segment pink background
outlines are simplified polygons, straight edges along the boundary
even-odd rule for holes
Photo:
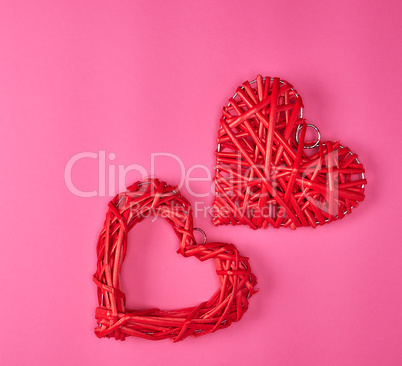
[[[132,365],[202,364],[221,365],[402,365],[402,299],[401,156],[399,151],[402,134],[401,121],[402,44],[400,34],[401,5],[399,1],[165,1],[0,1],[0,143],[1,302],[0,365]],[[281,77],[291,82],[303,96],[306,118],[320,127],[324,139],[339,139],[358,154],[368,174],[367,198],[355,212],[343,220],[317,229],[251,231],[248,227],[213,227],[209,218],[197,217],[194,224],[205,229],[210,240],[234,242],[250,259],[261,288],[242,321],[212,335],[173,344],[170,340],[154,342],[133,338],[123,342],[94,337],[96,297],[92,276],[95,270],[95,246],[110,197],[80,198],[68,191],[63,178],[66,162],[75,154],[86,151],[117,154],[108,166],[140,164],[149,169],[151,152],[169,152],[182,158],[187,168],[202,163],[212,169],[220,109],[242,81],[253,79],[257,73]],[[176,255],[176,238],[165,222],[148,220],[130,232],[128,256],[121,274],[130,305],[138,307],[159,306],[163,308],[194,305],[208,298],[217,285],[212,263],[202,263]],[[73,182],[83,190],[97,189],[98,171],[96,160],[86,159],[73,166]],[[172,184],[179,183],[179,166],[172,160],[158,160],[156,175]],[[130,172],[126,183],[139,179],[138,173]],[[211,184],[205,181],[196,188],[204,192]],[[208,206],[213,201],[211,196],[200,199]]]

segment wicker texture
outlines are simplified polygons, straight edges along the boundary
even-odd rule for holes
[[[254,229],[271,227],[278,228],[282,226],[294,229],[301,226],[310,226],[315,227],[344,217],[364,199],[364,186],[367,182],[364,176],[364,169],[357,156],[339,142],[319,141],[316,153],[308,155],[306,148],[313,144],[305,141],[307,125],[305,119],[301,118],[302,100],[291,84],[278,78],[262,77],[258,75],[255,81],[243,83],[223,109],[218,135],[216,157],[216,174],[214,179],[216,190],[212,222],[216,225],[228,224],[237,225],[245,224]],[[299,142],[296,141],[296,133],[299,133]]]
[[[129,187],[126,192],[118,195],[110,202],[104,226],[99,237],[97,247],[97,271],[93,277],[98,289],[98,299],[99,305],[96,310],[96,317],[98,325],[95,329],[95,334],[99,337],[114,337],[123,341],[128,335],[154,340],[169,338],[176,342],[190,336],[200,336],[228,326],[234,321],[240,320],[247,309],[249,297],[256,292],[255,287],[257,280],[252,273],[247,258],[242,256],[233,244],[219,243],[196,244],[193,232],[193,220],[190,204],[180,193],[178,189],[156,179],[149,179],[142,182],[138,182]],[[166,219],[179,238],[179,253],[185,257],[193,256],[202,261],[214,258],[220,283],[220,287],[210,299],[194,307],[168,311],[156,309],[140,310],[126,310],[125,305],[125,296],[120,284],[120,273],[126,253],[128,232],[139,222],[150,215],[157,215]]]

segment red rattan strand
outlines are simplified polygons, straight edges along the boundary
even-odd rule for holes
[[[364,178],[364,169],[357,156],[338,142],[320,142],[316,153],[309,156],[303,146],[309,146],[305,139],[307,125],[305,120],[301,118],[302,100],[291,84],[278,78],[263,77],[259,74],[254,82],[244,82],[236,91],[235,96],[229,99],[229,104],[223,108],[218,135],[216,157],[216,174],[214,180],[216,188],[213,215],[214,225],[230,224],[235,225],[246,224],[253,228],[283,227],[317,226],[342,218],[364,199],[364,186],[367,182]],[[299,144],[295,138],[297,127],[301,126]]]
[[[96,317],[98,325],[95,329],[95,334],[99,337],[114,337],[123,341],[128,335],[154,340],[169,338],[176,342],[190,336],[200,336],[228,326],[234,321],[240,320],[247,309],[249,297],[255,293],[256,277],[252,274],[248,259],[242,256],[233,244],[215,242],[204,244],[197,244],[194,239],[192,214],[190,204],[180,193],[178,189],[156,179],[148,179],[143,182],[138,182],[129,187],[126,192],[118,195],[110,202],[104,226],[99,237],[97,247],[97,270],[93,278],[98,288],[98,298],[99,306],[96,310]],[[127,235],[131,228],[149,215],[157,215],[165,218],[177,234],[179,241],[179,253],[186,257],[194,256],[201,261],[214,258],[220,283],[220,287],[210,299],[194,307],[168,311],[156,309],[138,310],[128,310],[125,306],[125,296],[120,283],[120,274],[127,248]]]

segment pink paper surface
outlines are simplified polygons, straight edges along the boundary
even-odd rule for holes
[[[400,23],[402,7],[399,1],[166,1],[0,1],[0,144],[1,302],[0,365],[402,365],[402,295],[401,154],[401,106],[402,58]],[[181,159],[188,177],[207,177],[205,170],[190,168],[201,164],[213,171],[218,123],[222,107],[241,82],[253,79],[259,73],[289,80],[303,97],[305,117],[320,128],[324,139],[339,140],[358,154],[367,171],[366,200],[345,219],[313,230],[309,228],[253,231],[246,227],[213,227],[208,216],[199,213],[194,224],[207,232],[208,240],[232,242],[248,257],[259,282],[260,292],[251,299],[249,310],[239,323],[210,335],[173,344],[170,340],[155,342],[130,337],[126,342],[95,338],[96,289],[92,279],[96,264],[95,245],[117,180],[113,181],[113,172],[136,163],[150,173],[152,153],[168,153]],[[129,305],[134,308],[191,306],[209,298],[217,286],[213,263],[186,259],[177,254],[177,239],[165,221],[148,219],[130,231],[122,278]],[[154,175],[173,184],[179,184],[182,177],[178,161],[171,157],[155,157]],[[195,197],[189,190],[205,194],[211,187],[211,181],[192,182],[181,190],[200,210],[211,205],[213,194]],[[92,197],[79,197],[69,189],[64,176],[70,158],[85,153],[72,167],[71,181],[83,192],[96,191]],[[140,171],[130,170],[125,179],[128,185],[141,177]]]

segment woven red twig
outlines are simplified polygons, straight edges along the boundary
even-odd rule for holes
[[[118,195],[110,202],[103,230],[101,231],[97,246],[97,270],[94,276],[94,280],[98,288],[98,296],[99,306],[96,310],[97,326],[94,331],[98,337],[112,337],[123,340],[129,335],[154,340],[170,338],[174,341],[179,341],[190,335],[199,336],[227,327],[234,321],[240,320],[243,314],[248,308],[248,299],[254,293],[257,280],[252,272],[247,258],[242,256],[233,244],[219,243],[196,244],[193,232],[193,220],[190,204],[176,188],[154,179],[148,179],[142,183],[138,182],[129,187],[127,192]],[[214,258],[220,283],[220,287],[210,299],[194,307],[168,311],[156,309],[138,310],[126,310],[125,305],[125,296],[120,284],[120,272],[126,254],[128,233],[132,227],[149,215],[157,215],[165,218],[177,234],[179,241],[179,253],[186,257],[193,256],[202,261]]]
[[[218,148],[216,152],[216,174],[214,180],[216,188],[213,223],[217,225],[228,224],[238,225],[247,223],[252,229],[284,226],[294,228],[302,226],[310,226],[315,227],[344,217],[364,199],[364,186],[367,182],[364,176],[364,169],[355,154],[338,142],[325,141],[317,143],[319,151],[309,157],[303,147],[311,147],[311,143],[304,142],[307,125],[305,119],[301,118],[302,100],[291,84],[278,78],[262,77],[258,75],[255,81],[243,83],[223,109],[218,136]],[[299,144],[296,140],[296,132],[300,132]]]

